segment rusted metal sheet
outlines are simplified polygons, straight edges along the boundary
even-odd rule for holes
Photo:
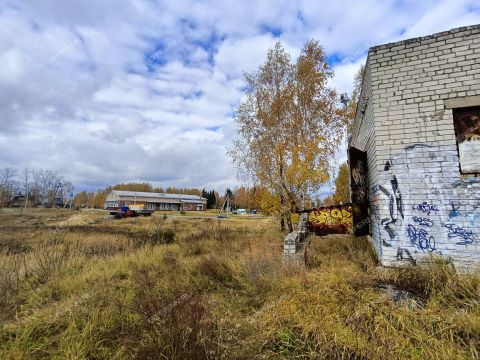
[[[310,231],[314,232],[318,235],[350,233],[352,232],[352,207],[349,203],[345,205],[338,205],[326,207],[321,207],[304,211],[308,213],[308,226]]]
[[[370,234],[369,218],[368,207],[369,209],[368,170],[367,153],[352,147],[348,150],[350,169],[352,206],[353,210],[353,230],[355,235],[360,236]]]

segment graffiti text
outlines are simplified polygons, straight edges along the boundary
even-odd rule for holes
[[[407,229],[407,233],[412,243],[413,244],[423,251],[428,250],[426,251],[432,252],[435,248],[435,241],[433,236],[428,237],[428,233],[425,229],[419,228],[417,229],[414,225],[409,224]]]
[[[477,235],[472,232],[459,227],[458,225],[454,224],[445,224],[445,226],[448,230],[448,237],[451,238],[458,238],[462,239],[456,244],[461,245],[466,245],[471,244],[477,239]]]
[[[429,204],[426,202],[421,203],[423,204],[417,204],[412,206],[412,210],[415,210],[420,211],[429,215],[432,213],[430,212],[439,211],[438,206],[434,204]]]
[[[414,216],[413,219],[414,222],[421,226],[433,227],[434,223],[433,221],[429,219],[424,217],[420,217]]]

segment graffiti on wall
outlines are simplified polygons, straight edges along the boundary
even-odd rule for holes
[[[397,249],[395,260],[416,263],[420,254],[433,253],[447,255],[453,250],[451,244],[466,246],[476,243],[479,239],[475,230],[480,226],[480,207],[473,202],[475,191],[479,191],[480,182],[475,180],[462,181],[459,185],[456,180],[452,184],[443,181],[445,168],[432,166],[424,166],[426,158],[431,162],[442,162],[449,153],[443,153],[435,146],[424,144],[417,144],[406,147],[403,151],[392,157],[385,164],[384,171],[377,184],[370,187],[370,207],[372,218],[379,226],[375,228],[375,235],[385,249],[393,246]],[[449,154],[454,154],[454,148]],[[458,199],[456,202],[450,199]]]
[[[431,227],[434,225],[434,222],[428,218],[424,217],[421,217],[413,216],[413,220],[417,225]]]
[[[456,217],[460,216],[459,207],[459,206],[452,203],[451,204],[451,208],[452,208],[450,212],[449,211],[448,219],[451,220]]]
[[[396,257],[397,261],[407,261],[414,265],[416,265],[416,261],[412,255],[411,254],[409,250],[405,248],[400,247],[398,248],[397,249],[397,253]]]
[[[391,240],[394,240],[397,236],[396,224],[399,219],[404,219],[404,215],[402,199],[402,195],[397,178],[392,167],[391,161],[387,161],[385,164],[384,171],[391,173],[390,178],[385,186],[379,185],[377,189],[387,197],[386,203],[388,207],[388,217],[383,218],[380,222],[389,237],[390,242],[387,242],[384,238],[382,241],[383,245],[389,247],[391,246]]]
[[[428,215],[431,215],[432,211],[433,212],[439,211],[438,206],[433,204],[430,204],[426,202],[424,202],[420,204],[416,204],[412,206],[412,210],[422,212]]]
[[[448,237],[451,238],[459,239],[460,240],[456,243],[459,245],[466,245],[471,244],[477,239],[477,235],[473,233],[473,232],[460,227],[457,225],[452,223],[448,223],[444,225],[448,230]]]
[[[472,227],[480,225],[480,213],[475,211],[467,211],[465,212],[460,210],[460,205],[451,203],[451,205],[452,211],[451,209],[448,215],[448,220],[451,221],[459,220],[459,218],[463,218],[465,222],[466,222]]]
[[[411,243],[421,250],[423,251],[427,250],[427,251],[431,252],[435,250],[435,240],[433,236],[429,236],[428,230],[422,228],[416,227],[411,224],[409,224],[407,228],[407,233]]]
[[[337,206],[325,207],[309,210],[309,229],[320,235],[336,233],[348,233],[352,232],[352,205],[339,205]]]
[[[476,212],[466,212],[465,215],[466,220],[467,220],[472,227],[476,225],[476,226],[480,225],[480,213]]]
[[[425,251],[432,252],[436,249],[435,244],[435,240],[434,236],[429,234],[428,229],[429,228],[434,226],[434,221],[428,217],[433,213],[439,211],[437,204],[432,204],[425,202],[420,203],[422,204],[415,204],[412,206],[412,210],[422,213],[422,216],[413,216],[412,219],[415,224],[408,224],[406,231],[411,243],[419,249],[425,252]]]

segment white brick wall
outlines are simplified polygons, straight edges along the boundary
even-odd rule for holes
[[[472,267],[480,264],[480,177],[460,175],[458,154],[451,109],[446,108],[445,100],[463,97],[472,97],[480,95],[480,61],[478,57],[480,46],[480,25],[456,29],[428,36],[370,48],[363,81],[361,100],[355,123],[350,145],[367,152],[369,167],[371,226],[372,235],[379,258],[384,265],[394,265],[404,261],[417,262],[428,254],[438,254],[450,258],[461,267]]]

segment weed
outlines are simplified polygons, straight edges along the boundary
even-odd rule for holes
[[[239,283],[233,268],[230,265],[225,259],[224,259],[209,255],[201,258],[197,265],[197,270],[198,274],[205,276],[209,279],[213,281],[214,284],[218,284],[222,286],[235,288],[239,286]]]
[[[223,221],[190,218],[162,219],[162,214],[116,222],[103,220],[104,212],[88,212],[88,224],[68,224],[59,232],[50,235],[50,230],[71,213],[52,210],[28,210],[22,221],[8,216],[9,227],[0,237],[0,358],[85,358],[254,359],[258,358],[337,359],[383,359],[387,358],[448,359],[478,358],[480,346],[480,276],[459,274],[452,265],[434,258],[427,264],[410,268],[380,270],[367,239],[338,235],[313,238],[307,250],[307,268],[281,266],[282,237],[274,223],[267,221],[232,219]],[[409,302],[394,301],[383,289],[389,286],[422,299],[422,306],[410,306]],[[0,212],[0,220],[9,213]]]
[[[135,246],[156,245],[165,244],[169,244],[173,242],[175,238],[175,234],[174,231],[161,225],[155,225],[152,229],[143,231],[139,231],[134,234],[134,242]]]

